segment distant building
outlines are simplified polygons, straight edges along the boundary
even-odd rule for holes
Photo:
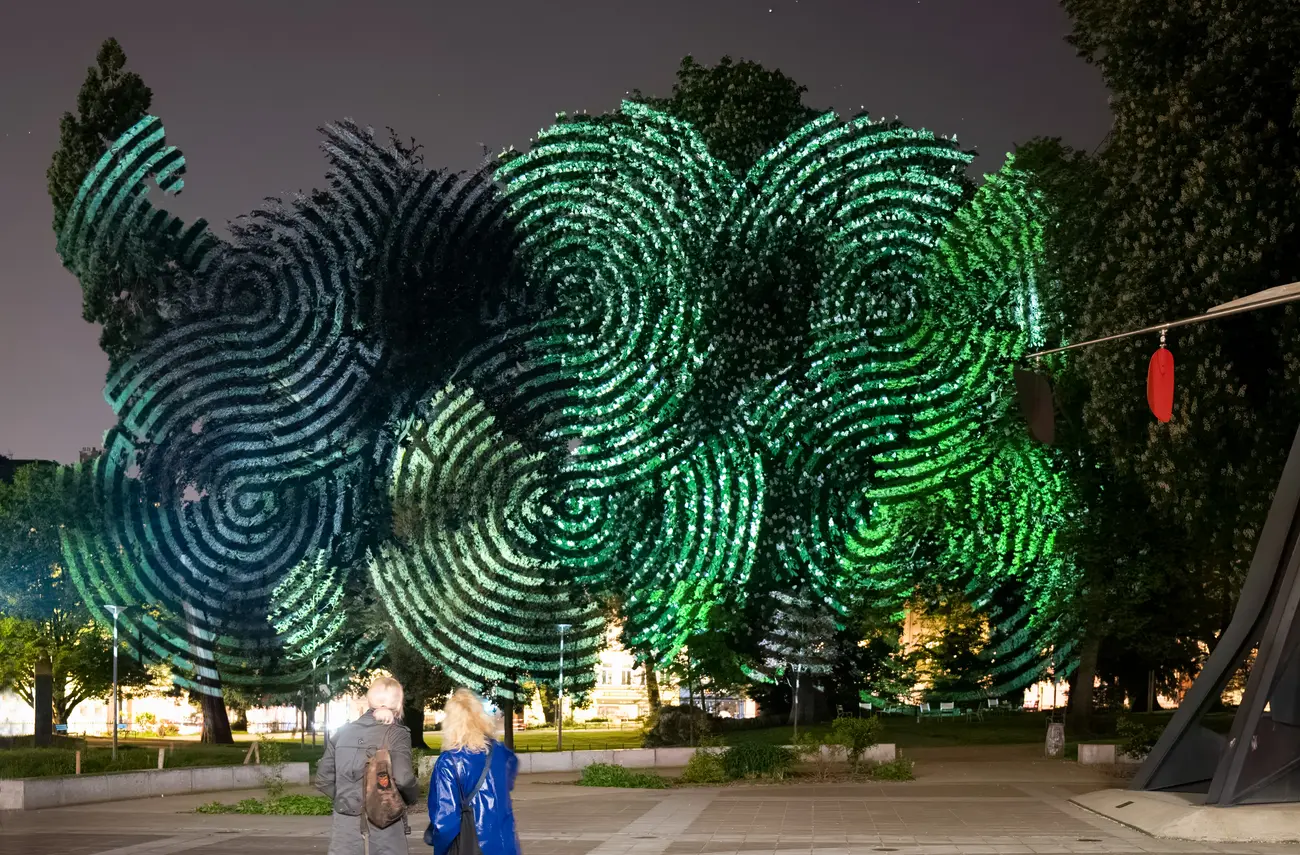
[[[622,627],[612,623],[607,629],[606,645],[594,667],[595,683],[588,695],[588,702],[581,707],[573,706],[571,695],[565,697],[565,716],[579,722],[585,722],[595,718],[618,722],[642,719],[650,713],[650,706],[644,670],[619,642]],[[659,674],[660,700],[661,704],[678,704],[678,685],[666,675]],[[530,725],[540,724],[544,720],[542,707],[538,695],[534,695],[522,712],[525,722]]]
[[[83,463],[92,461],[103,455],[103,449],[98,447],[85,447],[80,450],[79,455],[79,462]]]

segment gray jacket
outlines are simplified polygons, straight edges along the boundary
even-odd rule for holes
[[[380,748],[387,733],[394,782],[406,803],[415,804],[419,799],[419,789],[413,765],[410,732],[402,724],[382,725],[369,712],[339,729],[332,740],[328,741],[315,778],[315,787],[332,799],[336,813],[352,816],[361,815],[362,788],[367,760]]]

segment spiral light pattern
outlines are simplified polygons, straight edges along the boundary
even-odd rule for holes
[[[985,436],[1006,410],[1005,361],[1027,342],[1034,252],[1033,211],[997,178],[962,215],[962,172],[969,159],[949,141],[893,124],[824,117],[793,135],[739,181],[708,153],[693,127],[639,105],[626,103],[618,115],[562,120],[498,172],[518,233],[527,286],[543,313],[473,350],[403,440],[426,451],[395,466],[394,501],[426,507],[419,519],[444,520],[428,508],[461,490],[456,526],[440,523],[373,562],[372,572],[398,612],[445,615],[444,623],[474,630],[440,635],[432,618],[414,634],[439,638],[430,654],[487,684],[557,676],[556,622],[570,623],[571,681],[587,681],[603,627],[592,604],[601,591],[612,592],[624,623],[624,642],[651,659],[668,657],[704,627],[717,604],[744,601],[758,571],[764,587],[808,588],[820,600],[844,605],[857,595],[900,602],[913,587],[900,572],[889,589],[878,571],[899,570],[904,538],[886,522],[986,473],[985,493],[1005,482],[989,470],[1001,448]],[[1014,557],[971,535],[959,540],[946,571],[973,591],[1026,579],[1045,545],[1021,504],[986,509],[1031,551]],[[514,495],[496,488],[492,502],[459,485],[472,472],[476,481],[513,485]],[[402,593],[424,584],[427,596],[405,608]],[[1008,301],[1020,309],[985,318],[988,306]],[[455,406],[455,442],[443,426]],[[943,524],[961,527],[954,508]],[[986,522],[966,517],[975,532]]]
[[[326,659],[345,634],[340,608],[348,578],[344,570],[358,558],[366,536],[360,511],[392,443],[383,426],[408,394],[393,379],[404,367],[389,354],[400,332],[392,307],[420,283],[464,269],[465,236],[453,232],[460,219],[480,212],[490,181],[427,172],[348,122],[328,128],[325,149],[332,166],[328,196],[272,205],[235,229],[234,241],[219,240],[199,223],[189,229],[148,205],[144,180],[153,173],[166,191],[180,190],[181,156],[166,144],[161,124],[150,116],[122,137],[86,178],[59,245],[70,267],[89,273],[134,251],[173,263],[178,316],[110,377],[105,395],[120,419],[88,476],[105,521],[103,531],[68,535],[65,552],[76,582],[92,609],[128,605],[126,637],[139,637],[151,658],[171,663],[184,685],[201,691],[222,682],[272,688],[301,681],[311,662]]]
[[[707,626],[713,608],[743,602],[754,591],[788,591],[841,609],[860,596],[901,606],[922,572],[940,572],[993,613],[998,678],[1005,687],[1034,677],[1051,627],[1039,619],[1041,599],[1067,588],[1070,567],[1052,548],[1064,488],[1046,451],[1007,440],[1009,362],[1037,335],[1035,266],[1042,240],[1035,203],[1010,167],[968,200],[962,174],[970,158],[951,141],[895,124],[824,116],[790,136],[740,179],[727,172],[690,125],[630,102],[610,117],[561,119],[526,154],[466,176],[431,170],[346,122],[327,130],[330,193],[261,211],[228,242],[148,206],[144,179],[178,191],[184,163],[151,117],[122,137],[86,180],[59,245],[68,266],[86,275],[107,265],[165,259],[174,271],[177,317],[112,377],[106,394],[120,421],[88,476],[108,522],[104,531],[67,535],[68,565],[91,606],[138,605],[126,618],[154,656],[177,664],[199,689],[218,680],[299,681],[308,663],[359,641],[344,616],[350,567],[362,563],[393,623],[419,652],[461,681],[508,698],[527,680],[557,681],[563,624],[566,684],[588,685],[610,608],[624,620],[625,640],[643,659],[664,660]],[[393,532],[367,529],[365,504],[386,473]],[[908,557],[919,519],[944,546],[937,564],[922,570]],[[1027,604],[1014,612],[997,611],[1011,589]]]

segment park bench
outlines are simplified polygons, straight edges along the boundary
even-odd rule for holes
[[[55,724],[54,729],[55,733],[60,734],[68,734],[68,724]]]

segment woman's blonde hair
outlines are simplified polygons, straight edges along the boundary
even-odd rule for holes
[[[367,692],[366,701],[375,719],[384,724],[391,724],[397,719],[401,719],[404,700],[404,694],[402,686],[396,679],[386,676],[381,676],[373,681]]]
[[[495,732],[494,720],[485,712],[482,699],[468,689],[460,688],[455,691],[445,706],[445,717],[442,724],[442,750],[465,749],[472,752],[481,752],[486,750],[488,742]]]

